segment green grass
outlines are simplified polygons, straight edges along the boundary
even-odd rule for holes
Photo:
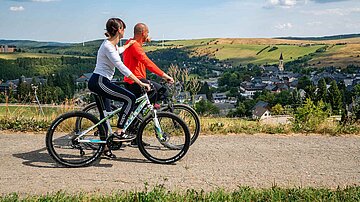
[[[236,201],[316,201],[347,201],[351,202],[360,200],[360,186],[355,186],[335,189],[321,188],[281,188],[275,186],[271,188],[254,188],[242,186],[235,190],[231,191],[226,191],[223,189],[218,189],[210,192],[206,192],[202,190],[189,189],[185,191],[170,191],[160,185],[153,188],[152,190],[136,191],[131,192],[127,191],[119,191],[108,194],[92,193],[84,193],[70,194],[63,192],[59,192],[51,194],[30,196],[21,196],[16,193],[11,194],[0,197],[0,201],[157,201],[161,202],[166,201]]]
[[[78,57],[80,56],[73,55],[67,55],[55,54],[37,53],[20,53],[17,52],[13,53],[0,53],[0,59],[5,59],[14,60],[18,58],[47,58],[52,57],[59,58],[63,56],[66,57]],[[83,58],[90,58],[88,57],[87,57],[81,56]]]
[[[318,48],[323,47],[323,45],[317,45],[305,47],[301,47],[296,45],[276,45],[277,49],[273,51],[269,52],[268,51],[271,47],[261,52],[260,54],[256,55],[260,50],[268,45],[256,45],[238,44],[230,45],[213,45],[210,50],[216,51],[214,53],[216,58],[220,60],[229,60],[237,64],[245,63],[263,64],[267,63],[270,64],[274,63],[278,63],[280,55],[283,52],[284,62],[288,62],[296,59],[299,57],[306,55],[310,53],[314,53]]]
[[[263,64],[278,64],[280,53],[283,52],[284,62],[287,62],[295,60],[303,56],[316,52],[316,50],[327,45],[330,47],[326,52],[317,54],[315,55],[313,60],[314,66],[321,66],[332,65],[345,66],[349,64],[360,64],[357,55],[360,55],[359,46],[356,39],[354,42],[344,45],[334,45],[334,43],[344,42],[340,40],[329,42],[317,42],[319,45],[303,46],[298,43],[294,43],[294,41],[282,41],[282,44],[275,45],[279,42],[268,38],[265,42],[256,41],[256,39],[252,39],[254,44],[248,44],[246,39],[239,40],[234,39],[234,43],[230,42],[229,40],[224,42],[220,39],[212,38],[208,39],[181,40],[167,41],[165,43],[165,48],[174,47],[181,48],[190,51],[192,56],[201,56],[205,55],[211,58],[215,58],[221,61],[226,61],[232,63],[233,65],[246,64],[250,63],[262,65]],[[149,46],[144,49],[150,51],[162,49],[162,46]],[[258,54],[257,53],[266,46],[270,46],[270,47]],[[275,46],[279,49],[270,52],[268,51]],[[324,61],[324,65],[320,63]]]
[[[43,107],[44,116],[41,112],[37,105],[31,106],[8,106],[2,105],[0,108],[0,130],[22,131],[23,132],[29,131],[33,132],[40,131],[46,131],[50,125],[53,120],[60,115],[69,111],[75,110],[76,108],[70,105],[66,105]]]
[[[0,118],[10,117],[25,118],[47,119],[51,118],[67,111],[75,109],[72,105],[67,107],[63,105],[59,106],[57,106],[51,107],[53,106],[46,107],[42,107],[44,114],[44,116],[41,112],[38,106],[37,105],[29,106],[7,106],[4,105],[0,106]]]
[[[207,55],[210,57],[218,59],[222,61],[226,60],[236,65],[241,64],[253,63],[256,64],[269,64],[278,63],[280,55],[280,53],[283,53],[284,61],[285,62],[293,61],[299,57],[313,53],[318,49],[326,45],[301,46],[296,44],[290,45],[272,45],[268,48],[257,55],[257,53],[262,49],[269,45],[267,44],[260,45],[256,44],[227,44],[223,43],[216,44],[214,43],[215,39],[197,39],[195,40],[184,40],[168,41],[163,44],[168,45],[163,48],[171,47],[175,47],[184,48],[192,52],[192,55]],[[150,51],[161,49],[163,47],[149,46],[144,49]],[[268,51],[275,46],[279,49],[270,52]],[[340,49],[334,49],[334,52],[338,51]]]

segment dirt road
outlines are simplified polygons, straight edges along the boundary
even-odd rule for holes
[[[89,167],[75,169],[58,167],[49,156],[44,145],[44,134],[6,134],[0,131],[1,150],[0,155],[0,194],[15,192],[22,194],[41,194],[63,190],[71,193],[80,191],[91,192],[109,192],[113,190],[143,190],[147,182],[149,187],[158,184],[162,184],[169,189],[181,189],[194,188],[198,190],[202,189],[209,191],[220,187],[230,190],[235,189],[240,185],[246,185],[256,187],[270,187],[275,184],[282,187],[306,186],[334,188],[338,186],[355,185],[360,185],[360,137],[352,136],[335,137],[312,135],[308,136],[302,135],[237,135],[201,136],[190,149],[186,157],[175,165],[159,165],[148,162],[136,148],[126,147],[122,150],[113,152],[119,157],[115,160],[102,159],[100,164]]]

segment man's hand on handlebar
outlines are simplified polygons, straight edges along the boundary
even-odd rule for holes
[[[170,83],[171,84],[175,83],[174,82],[174,79],[168,75],[164,73],[163,78],[164,80],[165,78],[166,82]]]

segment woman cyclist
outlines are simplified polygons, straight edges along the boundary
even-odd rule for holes
[[[136,83],[150,91],[150,85],[142,82],[124,65],[119,55],[127,48],[132,45],[135,41],[133,41],[122,47],[116,46],[124,35],[124,31],[126,27],[125,23],[120,18],[110,18],[106,24],[106,33],[107,39],[103,41],[98,51],[97,56],[96,66],[90,79],[89,78],[88,86],[89,90],[97,94],[105,99],[109,99],[121,102],[123,103],[122,109],[119,114],[120,114],[116,130],[114,136],[120,139],[132,140],[135,137],[130,137],[122,133],[125,122],[132,111],[136,99],[135,95],[126,89],[112,83],[111,82],[115,72],[115,67],[125,76],[132,79]],[[116,158],[116,157],[107,147],[103,154],[111,158]],[[105,104],[108,112],[109,110],[109,104]]]

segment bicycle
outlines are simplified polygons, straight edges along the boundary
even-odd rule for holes
[[[187,105],[183,104],[178,104],[176,103],[174,104],[171,98],[163,96],[162,94],[158,96],[158,92],[154,92],[153,96],[157,96],[156,100],[159,100],[164,102],[165,103],[161,108],[160,106],[159,111],[167,111],[173,113],[177,115],[185,122],[189,129],[191,136],[190,142],[190,146],[195,142],[199,135],[201,129],[199,116],[198,115],[194,109]],[[97,107],[96,102],[92,102],[84,107],[82,111],[90,113],[96,115],[97,117],[99,116]],[[111,111],[117,110],[118,106],[111,104],[110,109],[111,107]],[[166,83],[161,83],[162,87],[166,89],[167,90],[169,89]],[[124,82],[115,81],[116,85],[120,85],[124,84]]]
[[[118,145],[118,139],[113,136],[111,125],[109,120],[122,109],[119,108],[111,112],[102,111],[103,107],[102,99],[96,95],[95,98],[100,104],[100,113],[104,113],[104,118],[100,120],[92,114],[82,111],[77,111],[65,113],[54,120],[48,130],[46,136],[46,143],[47,151],[54,160],[62,165],[69,167],[77,167],[88,166],[100,159],[106,143],[110,148]],[[190,145],[190,133],[188,128],[184,122],[176,115],[168,112],[159,112],[153,107],[145,90],[143,89],[143,95],[135,101],[140,104],[130,115],[125,124],[123,131],[125,132],[132,127],[133,123],[140,121],[137,133],[136,140],[140,151],[145,158],[155,163],[166,164],[174,163],[184,157],[188,150]]]

